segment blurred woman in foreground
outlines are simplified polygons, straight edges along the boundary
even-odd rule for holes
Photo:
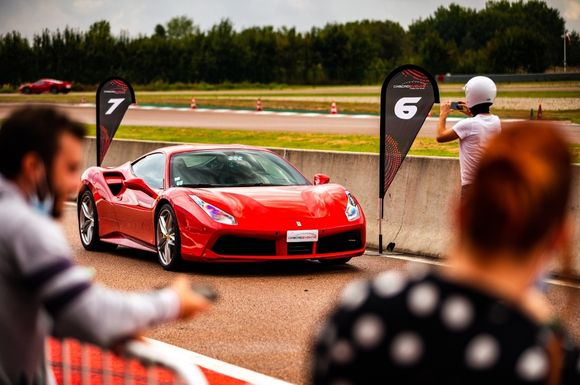
[[[567,144],[554,127],[546,124],[521,123],[507,128],[488,143],[471,188],[456,210],[455,232],[458,237],[448,260],[450,267],[436,272],[426,271],[405,276],[393,271],[383,273],[370,282],[361,281],[350,284],[317,340],[312,374],[313,384],[374,384],[580,384],[580,363],[577,348],[567,338],[545,298],[534,287],[537,278],[555,256],[563,255],[569,246],[571,230],[567,216],[567,204],[571,186],[571,160]]]

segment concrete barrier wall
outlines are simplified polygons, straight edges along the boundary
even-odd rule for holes
[[[384,247],[393,242],[396,250],[417,254],[436,257],[443,256],[453,239],[451,230],[452,216],[452,208],[458,198],[460,182],[458,160],[451,158],[409,156],[405,160],[384,200],[383,241]],[[331,176],[331,181],[344,185],[357,197],[363,207],[367,220],[367,246],[374,248],[378,248],[378,154],[364,153],[329,152],[306,150],[272,149],[287,159],[312,181],[315,173],[323,173]],[[115,140],[105,159],[104,166],[115,166],[138,157],[143,154],[172,143]],[[574,223],[573,266],[575,275],[580,277],[580,165],[574,165],[575,184],[570,209]],[[95,139],[87,139],[85,166],[95,165]],[[556,265],[555,270],[559,271],[560,267]]]

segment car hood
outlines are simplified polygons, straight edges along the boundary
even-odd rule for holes
[[[296,218],[309,219],[325,218],[340,213],[343,218],[347,200],[344,187],[336,184],[328,184],[315,186],[296,186],[254,187],[186,189],[188,194],[194,194],[208,203],[212,204],[221,209],[225,210],[239,219],[246,218],[250,216],[263,215],[274,216],[278,219],[288,219],[295,220]]]

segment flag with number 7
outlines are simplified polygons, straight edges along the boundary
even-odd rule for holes
[[[136,102],[133,87],[126,81],[118,77],[112,77],[102,82],[97,89],[96,98],[96,120],[97,166],[101,166],[104,158],[109,148],[113,138],[127,110],[130,105]]]

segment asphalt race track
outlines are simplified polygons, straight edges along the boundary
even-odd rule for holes
[[[409,265],[422,267],[427,265],[426,261],[410,258],[415,262],[407,262],[408,257],[392,254],[379,257],[375,254],[353,259],[348,265],[341,267],[327,267],[313,261],[286,263],[236,264],[191,264],[185,272],[194,282],[211,283],[220,294],[220,299],[211,312],[186,323],[170,324],[148,332],[147,336],[230,363],[298,384],[307,384],[308,365],[312,338],[321,320],[335,302],[343,287],[353,279],[372,276],[387,269],[405,270]],[[168,284],[176,273],[164,271],[157,263],[155,254],[120,248],[112,253],[86,252],[78,239],[76,212],[76,206],[68,205],[62,222],[65,233],[78,263],[94,268],[96,281],[111,287],[123,290],[143,290]],[[580,341],[580,284],[549,284],[549,298],[560,311],[567,309],[564,317],[576,339]]]
[[[239,111],[225,110],[196,110],[168,108],[156,108],[150,109],[146,107],[129,109],[123,120],[123,125],[160,126],[171,127],[191,127],[215,129],[258,130],[346,134],[379,135],[379,117],[368,115],[336,115],[312,113],[302,113],[286,112],[274,113],[266,111],[258,112],[245,110]],[[84,123],[95,124],[95,111],[94,106],[79,106],[62,104],[58,107],[65,110],[74,118]],[[572,143],[580,143],[580,125],[567,122],[557,123]],[[422,137],[435,137],[437,118],[428,118],[418,135]],[[6,118],[9,112],[22,104],[7,104],[0,104],[0,119]],[[453,125],[452,121],[448,121],[448,126]]]

